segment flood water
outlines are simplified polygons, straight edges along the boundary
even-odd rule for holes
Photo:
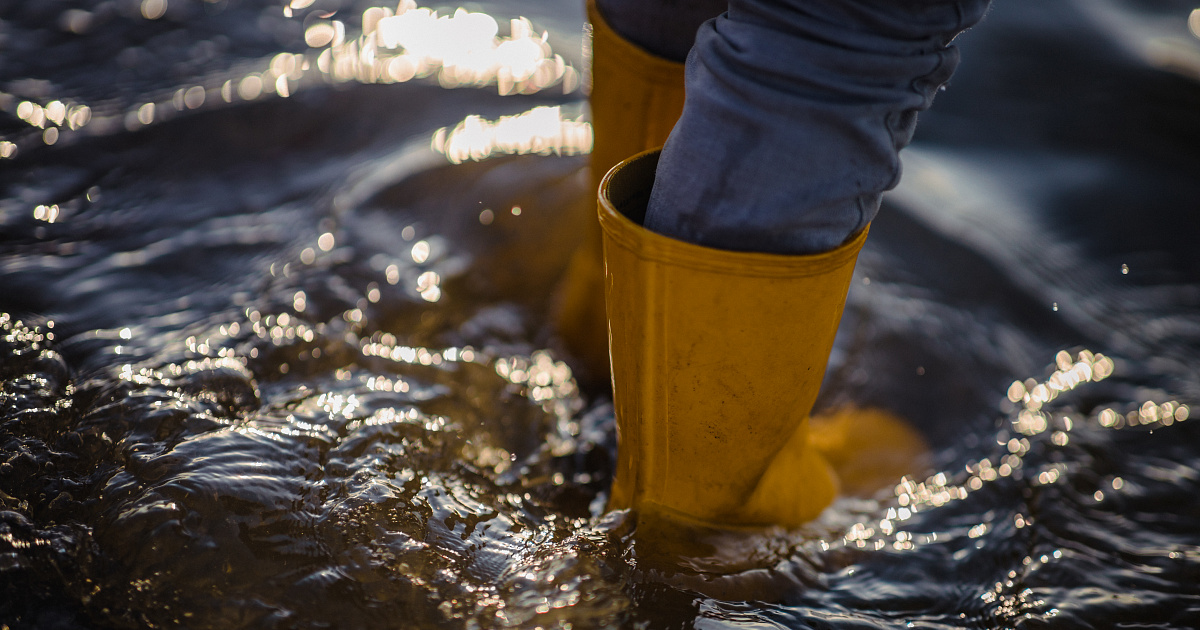
[[[861,258],[819,406],[878,405],[910,418],[936,449],[932,475],[898,480],[871,500],[843,498],[804,529],[703,533],[683,556],[640,542],[630,515],[602,511],[617,447],[604,383],[584,382],[549,323],[555,285],[589,217],[582,6],[575,0],[504,0],[470,5],[493,20],[434,4],[443,21],[409,6],[407,22],[359,0],[0,0],[0,495],[0,628],[1034,628],[1200,628],[1200,428],[1188,406],[1200,404],[1200,15],[1178,0],[998,0],[984,23],[961,38],[964,64],[906,152],[904,184],[888,197]]]

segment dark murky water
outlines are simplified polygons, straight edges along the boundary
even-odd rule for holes
[[[447,51],[434,41],[405,40],[410,58],[383,44],[413,34],[354,0],[293,0],[290,17],[276,0],[127,0],[0,3],[0,250],[0,614],[0,628],[723,627],[860,628],[1200,627],[1200,432],[1187,407],[1199,400],[1200,236],[1200,40],[1188,32],[1189,4],[1167,0],[999,0],[984,24],[962,38],[965,63],[906,158],[906,180],[881,214],[863,254],[821,404],[876,403],[914,420],[937,447],[938,475],[903,481],[874,501],[843,499],[806,530],[709,534],[688,562],[662,562],[664,550],[638,545],[625,515],[601,513],[616,444],[603,391],[581,391],[546,319],[553,288],[589,213],[584,156],[503,155],[455,164],[474,154],[581,149],[580,8],[575,1],[490,3],[472,8],[495,16],[505,48]],[[477,37],[481,25],[468,15],[458,26]]]

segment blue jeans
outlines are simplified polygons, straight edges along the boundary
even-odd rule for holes
[[[900,173],[899,151],[911,141],[919,111],[926,109],[958,64],[958,51],[949,43],[958,33],[981,20],[989,0],[729,0],[726,12],[700,25],[686,63],[686,100],[683,114],[664,147],[645,221],[646,228],[679,239],[721,249],[798,254],[828,251],[868,225],[878,211],[882,193],[898,184]],[[648,0],[600,0],[601,12],[620,14],[618,5],[645,4]],[[613,27],[621,33],[623,20],[613,19]],[[658,0],[658,4],[670,5],[679,0]]]

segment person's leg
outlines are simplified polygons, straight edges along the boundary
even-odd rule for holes
[[[728,0],[596,0],[597,7],[611,28],[629,42],[654,55],[672,61],[683,62],[693,45],[697,31],[704,22],[726,11]]]
[[[896,185],[900,168],[897,152],[911,140],[917,111],[927,107],[958,61],[949,39],[981,17],[987,0],[732,0],[728,13],[704,24],[688,58],[684,109],[660,156],[645,153],[611,170],[600,190],[614,400],[620,445],[610,505],[723,524],[798,525],[816,516],[833,500],[838,484],[820,440],[813,437],[808,418],[822,380],[857,256],[883,191]],[[849,423],[880,434],[909,435],[900,422],[885,414]],[[862,448],[864,441],[844,440],[835,449]]]
[[[702,23],[726,11],[727,0],[590,0],[589,17],[592,24],[591,112],[595,133],[595,145],[591,157],[593,180],[597,185],[602,176],[620,161],[642,150],[662,146],[680,116],[684,101],[684,61]]]
[[[731,0],[728,13],[703,25],[687,63],[685,108],[663,151],[645,225],[651,230],[686,241],[722,249],[794,254],[831,250],[862,229],[875,217],[882,192],[895,186],[900,176],[899,150],[911,140],[918,111],[926,109],[958,64],[958,52],[950,43],[953,37],[982,18],[989,0]]]
[[[595,191],[605,173],[619,162],[636,153],[662,145],[678,119],[684,103],[683,60],[691,46],[700,23],[726,10],[725,0],[592,0],[588,2],[588,17],[592,26],[591,117],[595,138],[591,158],[591,191]],[[559,289],[554,317],[565,346],[576,359],[576,375],[593,383],[609,381],[609,364],[599,227],[593,217],[581,245],[570,264]]]

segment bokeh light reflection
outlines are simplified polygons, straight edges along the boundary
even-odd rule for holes
[[[495,86],[500,94],[530,94],[561,84],[564,93],[571,93],[580,87],[580,74],[549,46],[547,32],[537,33],[527,18],[509,20],[509,35],[500,35],[499,23],[490,15],[459,8],[450,15],[441,15],[435,10],[419,7],[410,0],[405,0],[394,10],[388,7],[371,7],[362,12],[362,33],[356,37],[346,37],[346,23],[328,16],[309,22],[304,33],[304,40],[313,49],[323,49],[315,56],[315,67],[332,82],[392,83],[405,82],[415,78],[432,77],[445,88]]]
[[[452,129],[441,128],[435,132],[431,143],[433,150],[446,156],[449,161],[456,164],[469,160],[481,161],[490,157],[503,154],[576,155],[589,153],[592,149],[593,135],[591,124],[580,118],[574,119],[564,118],[560,107],[541,106],[519,115],[502,117],[493,122],[476,115],[469,116]]]
[[[868,550],[912,551],[919,545],[937,542],[938,533],[907,530],[903,524],[921,512],[949,505],[1004,479],[1032,487],[1060,484],[1073,472],[1065,463],[1043,454],[1071,445],[1070,434],[1086,419],[1067,412],[1051,410],[1051,403],[1061,395],[1085,384],[1099,382],[1113,375],[1117,364],[1109,357],[1084,349],[1073,355],[1065,351],[1057,353],[1054,364],[1056,368],[1044,382],[1031,379],[1013,381],[1006,393],[1007,402],[1019,404],[1009,425],[1016,436],[1002,430],[995,439],[1000,451],[990,457],[969,461],[961,472],[951,474],[940,472],[921,481],[905,477],[893,488],[894,504],[888,508],[883,518],[862,520],[847,527],[835,543],[821,542],[821,549],[825,551],[835,546]],[[1143,426],[1168,426],[1189,419],[1190,411],[1187,405],[1174,400],[1161,403],[1147,401],[1124,413],[1111,408],[1096,409],[1092,414],[1096,422],[1086,424],[1090,430]],[[1029,599],[1029,592],[1012,593],[1014,574],[983,595],[984,600],[1010,612],[1036,609],[1042,602]],[[1062,557],[1061,549],[1051,554],[1026,558],[1023,564],[1031,571]],[[996,524],[981,522],[968,527],[964,533],[972,539],[984,537],[996,529]],[[1017,513],[1013,522],[1015,530],[1032,525],[1032,516]],[[1104,484],[1115,492],[1127,486],[1124,478],[1115,477]],[[1097,503],[1105,499],[1104,490],[1096,489],[1093,497]],[[1036,453],[1036,463],[1028,464],[1026,459]],[[951,532],[945,539],[953,539],[958,533]]]
[[[135,130],[174,118],[178,113],[270,97],[288,98],[307,87],[340,83],[391,84],[426,78],[446,88],[495,86],[501,95],[533,94],[558,85],[566,95],[581,89],[584,76],[552,49],[548,31],[538,31],[530,20],[520,17],[507,20],[507,34],[501,33],[500,22],[490,15],[461,8],[445,15],[405,0],[396,7],[371,6],[362,11],[359,31],[352,31],[353,19],[338,19],[336,11],[327,11],[313,1],[290,2],[283,8],[284,19],[302,23],[297,38],[310,49],[301,53],[282,52],[193,79],[193,83],[142,93],[131,101],[118,99],[88,104],[63,96],[51,99],[37,90],[24,90],[19,83],[5,87],[14,93],[0,92],[0,107],[29,126],[0,136],[0,159],[13,159],[25,148],[59,143],[75,132],[98,135]],[[141,17],[148,20],[169,19],[174,6],[165,0],[145,0],[135,5]],[[62,16],[63,29],[81,34],[92,28],[91,13],[70,8]],[[152,63],[145,48],[138,48],[132,64]],[[590,142],[567,138],[566,145],[590,146]]]

